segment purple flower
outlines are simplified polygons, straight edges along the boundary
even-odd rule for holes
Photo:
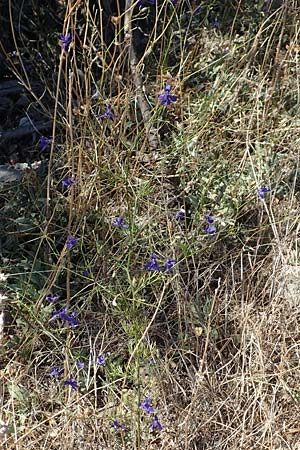
[[[64,187],[70,187],[72,185],[76,184],[76,180],[73,180],[75,179],[68,177],[64,177],[66,178],[63,178],[62,182],[61,182]]]
[[[67,313],[67,308],[62,308],[61,310],[52,312],[53,317],[52,318],[51,320],[55,320],[55,319],[59,318],[63,320],[65,320],[66,315],[67,317],[66,311]]]
[[[79,385],[78,384],[72,376],[70,376],[68,380],[64,381],[64,385],[70,385],[74,390],[78,389]]]
[[[120,424],[118,420],[114,420],[113,423],[112,427],[117,430],[118,430],[118,429],[123,431],[127,428],[125,426]]]
[[[54,367],[53,367],[50,373],[48,374],[51,376],[56,376],[60,375],[63,371],[63,369],[58,369]]]
[[[78,362],[76,364],[78,369],[83,369],[84,367],[84,362],[80,361],[76,361]]]
[[[152,430],[155,429],[162,430],[163,428],[163,427],[160,423],[158,419],[158,417],[159,416],[155,415],[153,421],[149,426]]]
[[[154,408],[151,404],[151,401],[149,397],[146,397],[142,402],[140,406],[147,414],[153,413],[154,412]]]
[[[50,295],[46,297],[46,300],[53,303],[58,301],[60,298],[60,296],[56,295]]]
[[[77,313],[73,312],[66,318],[64,319],[69,323],[71,327],[73,327],[81,323],[80,322],[79,320],[75,318],[76,314]]]
[[[42,136],[40,139],[41,151],[45,151],[47,147],[51,144],[52,140],[52,139]]]
[[[122,222],[124,222],[124,219],[122,215],[121,217],[113,219],[113,226],[118,226],[124,229],[128,229],[128,225],[126,225]]]
[[[95,361],[95,364],[100,365],[105,365],[106,363],[106,356],[107,355],[103,354],[99,356],[98,355]]]
[[[219,28],[219,22],[217,18],[215,18],[214,21],[214,27],[217,31]]]
[[[69,235],[67,236],[66,245],[69,250],[71,250],[80,240],[80,238],[76,238],[71,235]]]
[[[175,266],[178,262],[177,260],[167,259],[166,258],[166,263],[164,267],[164,271],[166,271],[170,272],[173,266]]]
[[[177,211],[175,215],[175,218],[178,220],[184,219],[185,217],[185,210],[183,209],[181,209]]]
[[[213,218],[210,214],[206,216],[205,217],[206,222],[207,220],[206,233],[210,234],[214,234],[217,230],[216,226],[214,224],[213,226],[214,220]]]
[[[71,34],[69,33],[65,34],[67,35],[60,34],[60,38],[62,46],[63,51],[67,51],[68,49],[68,47],[72,39],[71,38]]]
[[[96,269],[88,269],[90,268],[86,269],[82,272],[83,276],[90,277],[96,272]]]
[[[67,312],[67,308],[64,308],[59,311],[56,311],[52,313],[53,317],[49,320],[55,320],[59,318],[60,319],[69,323],[72,328],[80,323],[75,317],[77,313],[73,312],[68,315]]]
[[[114,119],[116,116],[112,113],[111,108],[111,107],[112,106],[108,105],[105,112],[102,114],[98,115],[98,119],[104,119],[108,118],[109,119]]]
[[[271,190],[271,188],[266,186],[261,186],[261,187],[257,189],[257,192],[261,199],[264,199],[265,198],[265,194],[266,192],[270,192]]]
[[[144,266],[149,272],[156,271],[160,271],[156,258],[156,254],[154,253],[152,253],[151,258],[151,262],[146,263]]]
[[[171,0],[174,6],[176,6],[178,2],[178,0]]]
[[[155,6],[156,2],[156,0],[140,0],[138,4],[139,7],[146,6]]]
[[[170,85],[166,85],[165,89],[165,93],[158,96],[159,102],[160,100],[161,105],[169,105],[177,100],[177,97],[173,95],[170,95],[171,86]]]

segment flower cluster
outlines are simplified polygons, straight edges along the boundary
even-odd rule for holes
[[[146,414],[151,414],[155,412],[155,410],[153,406],[151,405],[151,401],[149,397],[146,397],[141,403],[140,407],[143,409]],[[163,429],[163,427],[160,423],[158,419],[158,415],[156,414],[154,414],[154,418],[152,422],[149,426],[150,429],[155,430],[153,429],[158,429],[159,431]]]
[[[158,264],[156,254],[154,253],[152,253],[150,262],[144,264],[144,268],[148,270],[150,272],[156,271],[158,272],[162,271],[163,272],[167,271],[170,272],[174,265],[175,266],[176,265],[178,261],[167,258],[164,266],[161,270]]]

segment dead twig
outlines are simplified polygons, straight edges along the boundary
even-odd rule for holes
[[[133,80],[136,90],[136,94],[139,107],[141,111],[142,116],[145,127],[146,133],[150,148],[157,149],[159,145],[159,139],[157,129],[151,124],[152,118],[151,111],[144,92],[144,88],[142,75],[139,70],[139,67],[133,44],[133,39],[131,21],[133,10],[133,0],[126,0],[126,3],[124,19],[124,25],[125,39],[129,48],[129,55],[130,69],[132,74]]]

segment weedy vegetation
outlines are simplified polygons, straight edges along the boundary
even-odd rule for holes
[[[300,109],[299,24],[300,7],[296,0],[268,1],[179,1],[58,1],[55,9],[48,10],[46,2],[29,2],[31,12],[7,1],[9,30],[13,30],[10,50],[1,41],[1,50],[11,76],[24,85],[29,99],[23,117],[33,123],[32,133],[21,141],[19,157],[29,164],[20,181],[0,182],[1,246],[1,442],[4,449],[30,450],[35,449],[60,450],[81,449],[187,450],[300,449],[300,271],[298,266]],[[34,127],[34,110],[51,122],[51,128],[40,131]],[[35,81],[43,84],[43,93],[36,93],[31,87]]]

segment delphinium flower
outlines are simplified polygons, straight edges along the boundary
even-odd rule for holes
[[[52,313],[53,317],[50,320],[60,319],[69,323],[72,328],[80,323],[75,317],[77,313],[73,312],[68,315],[67,312],[67,308],[64,308],[59,311],[55,311]]]
[[[80,240],[80,238],[76,238],[71,235],[69,235],[67,236],[66,245],[69,250],[71,250]]]
[[[70,376],[68,380],[64,381],[64,385],[70,385],[72,389],[76,390],[76,388],[77,390],[79,386],[78,384],[72,376]]]
[[[62,308],[61,310],[52,312],[53,317],[52,318],[51,320],[55,320],[55,319],[59,318],[63,320],[65,320],[65,317],[69,317],[67,315],[67,308]]]
[[[151,404],[151,401],[149,397],[146,397],[142,402],[140,406],[147,414],[153,413],[154,412],[154,408]]]
[[[159,95],[158,98],[162,106],[163,105],[169,105],[177,100],[177,98],[175,95],[171,95],[170,93],[171,87],[168,83],[165,88],[165,93]]]
[[[62,181],[63,182],[61,182],[64,187],[69,187],[75,184],[76,184],[76,180],[72,178],[68,177],[64,177]]]
[[[111,110],[111,106],[109,105],[108,105],[105,112],[104,113],[97,116],[99,120],[100,119],[114,119],[116,117]]]
[[[49,374],[51,376],[59,376],[63,371],[63,369],[58,369],[55,367],[54,366]]]
[[[46,300],[53,303],[58,301],[60,298],[60,296],[56,295],[50,295],[46,297]]]
[[[104,354],[97,356],[96,361],[95,359],[95,364],[100,365],[105,365],[106,363],[106,355]]]
[[[217,30],[219,30],[219,22],[217,18],[215,18],[214,21],[214,28]]]
[[[69,33],[65,34],[67,35],[60,34],[60,38],[62,46],[63,51],[65,51],[65,53],[68,49],[68,47],[72,39],[71,38],[71,34]]]
[[[176,6],[178,2],[178,0],[171,0],[174,6]]]
[[[261,199],[264,199],[265,198],[265,194],[266,192],[270,192],[271,190],[271,188],[266,186],[261,186],[261,187],[257,189],[257,192]]]
[[[146,6],[155,6],[156,4],[156,0],[140,0],[138,4],[139,7]]]
[[[78,362],[76,364],[78,369],[83,369],[84,367],[84,362],[80,361],[76,361]]]
[[[45,151],[47,147],[51,144],[52,141],[53,140],[44,136],[43,135],[40,139],[41,151]]]
[[[168,258],[167,260],[166,258],[166,263],[164,267],[164,271],[166,271],[170,272],[171,270],[178,262],[177,260],[173,260]]]
[[[217,230],[216,226],[214,224],[214,220],[210,213],[209,215],[205,216],[205,220],[207,221],[206,232],[206,233],[210,234],[214,234]]]
[[[85,269],[82,273],[83,276],[90,277],[96,272],[96,269],[92,269],[89,268]]]
[[[175,217],[177,220],[181,220],[185,218],[185,211],[182,207],[182,209],[178,210],[175,215]]]
[[[119,226],[119,227],[124,229],[128,229],[128,225],[126,225],[124,224],[124,220],[123,216],[121,216],[118,218],[113,219],[113,226]]]
[[[69,323],[71,327],[73,327],[79,324],[80,324],[79,320],[75,318],[76,314],[75,312],[72,312],[65,320]]]
[[[160,423],[158,419],[158,417],[159,416],[155,415],[153,421],[149,426],[152,430],[155,429],[162,430],[163,428],[163,427]]]
[[[151,262],[146,263],[144,266],[149,272],[155,271],[159,272],[160,271],[156,258],[156,254],[154,253],[152,253],[151,258]]]
[[[120,424],[118,420],[114,420],[112,426],[113,428],[117,430],[122,430],[123,432],[126,428],[125,426]]]

